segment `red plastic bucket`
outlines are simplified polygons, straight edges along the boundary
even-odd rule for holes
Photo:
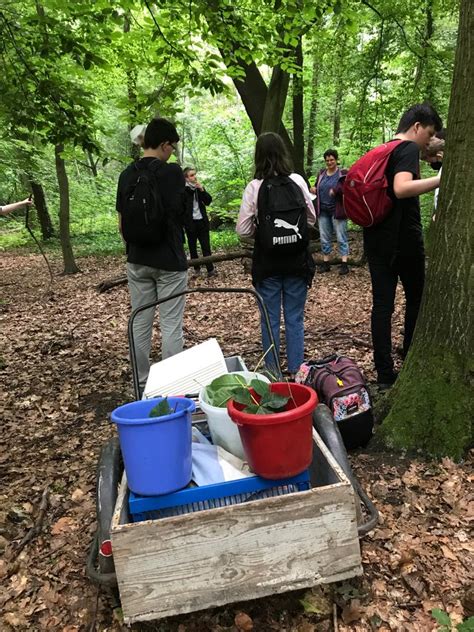
[[[230,400],[227,405],[229,416],[237,424],[249,465],[256,474],[264,478],[279,479],[295,476],[305,470],[311,464],[313,447],[312,434],[312,414],[318,403],[316,392],[312,389],[301,384],[291,383],[272,383],[271,391],[287,396],[292,395],[283,412],[259,415],[242,412],[244,405]]]

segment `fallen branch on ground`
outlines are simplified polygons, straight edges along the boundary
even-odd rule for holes
[[[34,526],[30,528],[30,529],[16,547],[12,550],[11,559],[17,558],[25,546],[37,536],[40,534],[45,516],[49,498],[49,487],[46,487],[43,492],[36,520]]]
[[[242,250],[218,254],[187,260],[188,268],[198,265],[205,265],[209,263],[215,263],[239,259],[252,258],[253,245],[254,240],[250,238],[241,238],[243,248]],[[97,290],[100,294],[116,287],[127,283],[127,276],[121,276],[103,281],[97,286]],[[348,265],[355,267],[359,267],[365,264],[365,256],[358,260],[348,259]],[[309,245],[309,250],[312,254],[319,251],[320,246],[318,241],[312,241]],[[339,258],[335,258],[330,261],[330,265],[337,265],[343,262]],[[315,263],[319,263],[318,259]]]

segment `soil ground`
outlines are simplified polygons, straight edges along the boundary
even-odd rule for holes
[[[64,277],[57,275],[49,288],[44,261],[37,255],[2,254],[1,273],[2,303],[0,371],[3,392],[0,408],[2,423],[0,534],[2,594],[0,598],[0,630],[116,631],[122,629],[119,610],[113,611],[110,602],[85,576],[85,560],[95,529],[95,465],[102,445],[115,433],[107,418],[112,408],[133,398],[125,328],[130,310],[126,285],[100,295],[97,291],[98,282],[124,273],[122,258],[89,258],[78,260],[82,274]],[[360,578],[325,587],[199,612],[133,628],[177,632],[257,630],[286,632],[387,630],[426,631],[439,629],[430,611],[439,607],[456,623],[473,614],[468,590],[472,583],[472,541],[468,534],[474,511],[472,496],[472,458],[458,465],[447,459],[437,462],[367,449],[350,455],[355,473],[381,513],[379,526],[361,541],[364,575]],[[349,275],[340,277],[335,266],[328,274],[318,275],[309,293],[306,314],[306,357],[315,358],[337,351],[353,357],[365,371],[369,380],[373,380],[370,340],[370,281],[366,267],[353,267]],[[215,335],[227,355],[241,354],[251,368],[261,354],[257,309],[249,296],[223,295],[191,295],[186,302],[185,329],[187,347]],[[218,278],[190,280],[190,286],[250,287],[250,280],[239,261],[220,263]],[[394,346],[399,345],[402,325],[400,296],[394,320]],[[35,523],[40,525],[39,533],[19,551],[17,546]],[[41,521],[39,517],[42,494],[47,487],[50,493]],[[60,272],[60,261],[52,263],[56,272]],[[159,330],[153,348],[159,350]]]

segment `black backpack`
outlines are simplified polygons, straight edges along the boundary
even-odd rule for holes
[[[160,244],[166,235],[167,219],[157,181],[156,175],[164,164],[157,159],[152,161],[137,161],[134,165],[135,175],[125,194],[121,215],[122,236],[126,242],[144,246],[155,246]]]
[[[258,194],[257,207],[257,223],[256,238],[263,253],[277,257],[290,255],[305,252],[309,243],[309,233],[307,219],[305,198],[299,186],[288,176],[274,176],[263,180]]]

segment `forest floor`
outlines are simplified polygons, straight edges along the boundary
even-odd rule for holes
[[[3,478],[0,509],[0,576],[3,589],[0,599],[0,630],[60,630],[64,632],[123,629],[119,611],[113,612],[104,594],[91,584],[85,573],[86,557],[95,529],[95,486],[96,464],[100,448],[115,431],[107,418],[111,410],[132,398],[126,331],[129,303],[126,285],[99,295],[97,283],[124,273],[123,258],[86,258],[79,261],[82,273],[72,276],[56,276],[50,289],[44,261],[34,254],[3,254],[1,266],[1,404],[2,432],[0,462]],[[473,518],[472,483],[472,458],[458,465],[447,459],[438,462],[368,449],[350,456],[355,473],[380,512],[380,524],[361,541],[364,574],[359,579],[186,615],[146,625],[137,624],[132,628],[177,632],[257,630],[287,632],[389,630],[422,632],[439,629],[430,612],[434,607],[450,614],[453,624],[472,614],[473,603],[465,596],[472,583],[472,548],[468,520]],[[358,267],[342,278],[335,269],[316,278],[308,298],[306,314],[306,346],[308,359],[339,351],[353,357],[373,380],[370,343],[370,280],[366,267]],[[251,368],[261,353],[257,311],[250,297],[231,295],[195,295],[188,297],[185,318],[186,345],[190,346],[215,335],[227,355],[241,354]],[[239,261],[218,264],[219,276],[214,279],[190,280],[190,285],[250,287],[250,280]],[[394,340],[399,345],[402,326],[400,304],[394,316]],[[19,551],[18,544],[36,523],[40,532]],[[41,499],[46,488],[50,494],[41,511]],[[60,261],[54,261],[53,268],[60,273]],[[155,348],[160,348],[157,331]]]

